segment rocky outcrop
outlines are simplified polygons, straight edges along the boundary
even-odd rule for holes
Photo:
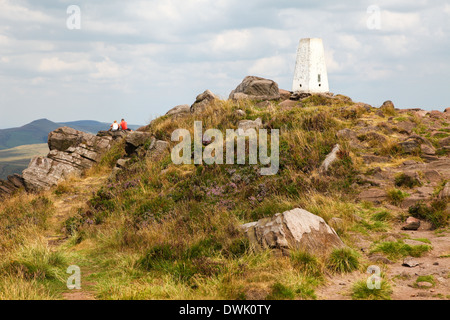
[[[194,103],[190,108],[190,112],[193,113],[201,113],[216,100],[219,98],[209,90],[206,90],[206,91],[196,97],[196,101]]]
[[[7,180],[1,180],[0,178],[0,198],[11,195],[12,194],[16,191],[25,188],[24,180],[22,176],[18,174],[14,174],[7,177]]]
[[[318,255],[325,255],[334,248],[344,247],[344,244],[334,230],[321,218],[305,210],[297,208],[293,210],[282,213],[278,213],[274,217],[262,219],[256,222],[243,225],[244,230],[255,250],[270,249],[274,249],[281,250],[284,254],[288,254],[290,250],[303,250]]]
[[[25,187],[27,191],[36,191],[45,190],[57,184],[66,178],[71,175],[80,175],[84,170],[88,169],[101,159],[102,155],[109,150],[112,141],[112,137],[102,137],[83,132],[67,127],[62,127],[50,133],[48,143],[50,150],[49,154],[45,157],[39,156],[32,159],[27,169],[23,171],[23,179]]]
[[[191,106],[186,104],[184,105],[179,105],[173,108],[166,113],[167,117],[168,116],[178,117],[190,114],[191,110]]]
[[[267,79],[253,76],[247,76],[237,88],[230,93],[229,99],[238,100],[243,100],[247,99],[254,100],[276,100],[280,99],[280,91],[277,83],[272,80]]]
[[[110,137],[114,140],[119,140],[124,138],[130,133],[132,132],[128,131],[124,131],[120,130],[118,131],[99,131],[97,134],[97,136],[102,137]]]
[[[136,131],[128,135],[125,139],[126,144],[125,146],[125,150],[128,156],[130,156],[135,153],[138,148],[145,145],[145,143],[152,137],[151,133],[145,132],[140,132]]]

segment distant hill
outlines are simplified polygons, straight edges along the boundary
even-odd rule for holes
[[[47,143],[43,143],[41,144],[24,145],[8,149],[0,150],[0,179],[6,179],[10,175],[17,173],[21,173],[28,165],[32,157],[40,155],[45,156],[49,151]]]
[[[77,130],[95,134],[99,131],[109,129],[110,124],[91,120],[83,120],[79,121],[55,123],[47,119],[40,119],[32,122],[21,127],[5,129],[0,129],[0,150],[8,149],[24,145],[38,144],[47,143],[48,134],[52,131],[63,126],[67,126]],[[130,129],[135,130],[141,126],[136,125],[129,125]]]

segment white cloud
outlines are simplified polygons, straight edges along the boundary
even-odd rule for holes
[[[92,68],[92,63],[86,60],[63,61],[58,57],[52,57],[50,58],[45,58],[41,60],[38,70],[45,73],[48,72],[73,72],[86,71]]]
[[[109,79],[120,78],[126,75],[130,72],[130,68],[121,66],[116,63],[113,61],[108,57],[106,57],[103,61],[96,63],[95,64],[96,72],[91,74],[91,77],[95,79]]]

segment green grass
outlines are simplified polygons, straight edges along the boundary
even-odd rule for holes
[[[402,201],[411,195],[401,190],[395,188],[387,190],[387,194],[388,198],[391,203],[397,206],[401,205]]]
[[[358,269],[359,265],[359,255],[353,250],[349,248],[344,248],[340,249],[334,249],[330,255],[328,259],[326,264],[328,269],[336,273],[346,273],[351,272]]]
[[[380,289],[374,289],[372,290],[368,288],[367,281],[363,280],[360,280],[353,285],[352,290],[352,296],[351,294],[353,300],[391,300],[391,296],[392,292],[390,285],[384,280],[381,281],[381,285]]]
[[[393,260],[397,260],[397,259],[409,256],[416,257],[421,257],[425,253],[431,250],[432,246],[424,245],[412,246],[404,243],[400,240],[396,242],[384,242],[379,244],[375,246],[375,248],[371,250],[371,253],[375,253],[380,252],[386,254],[387,258]]]
[[[431,244],[431,241],[429,239],[425,238],[415,238],[417,239],[413,239],[413,240],[421,242],[428,244],[432,245]]]
[[[423,203],[419,203],[409,208],[409,212],[413,217],[426,220],[430,222],[434,229],[442,228],[448,225],[449,218],[449,214],[446,209],[448,205],[448,201],[445,199],[440,200],[434,200],[431,205],[427,205]]]
[[[302,251],[295,251],[291,253],[291,261],[294,267],[302,273],[310,277],[320,278],[323,277],[323,265],[321,261],[315,256],[309,253]]]
[[[419,284],[419,283],[424,282],[430,283],[434,288],[436,284],[434,277],[431,275],[427,275],[425,276],[419,276],[416,280],[414,284],[414,287],[419,289],[422,288]]]

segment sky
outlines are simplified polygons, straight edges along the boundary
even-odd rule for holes
[[[389,0],[351,1],[245,0],[160,0],[154,1],[120,0],[0,0],[0,128],[17,127],[42,117],[57,122],[84,120],[110,122],[124,118],[131,124],[147,124],[152,119],[163,114],[176,105],[193,103],[197,95],[208,89],[225,99],[247,74],[273,79],[284,89],[291,90],[298,42],[302,38],[323,38],[331,92],[347,95],[353,99],[378,107],[386,100],[392,100],[398,108],[421,108],[427,110],[443,110],[450,105],[450,3],[446,0]],[[79,13],[71,9],[72,4],[79,8]]]

